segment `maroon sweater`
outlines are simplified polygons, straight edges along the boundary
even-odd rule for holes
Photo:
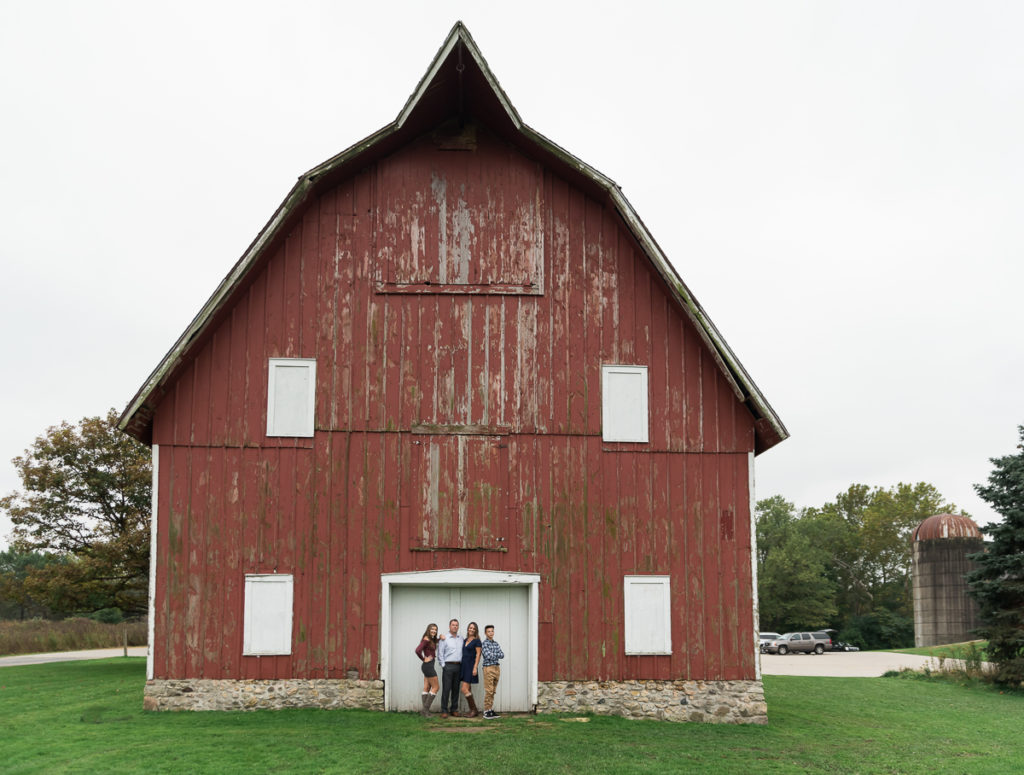
[[[421,661],[424,661],[428,658],[434,658],[436,655],[436,650],[434,645],[429,639],[421,639],[420,643],[415,650],[415,653],[420,657]]]

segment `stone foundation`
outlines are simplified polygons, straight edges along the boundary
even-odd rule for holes
[[[383,680],[333,679],[234,680],[222,679],[160,679],[147,681],[144,696],[144,709],[149,710],[246,710],[292,708],[318,708],[327,709],[358,708],[376,710],[384,710]]]
[[[667,721],[748,724],[768,724],[767,709],[761,682],[752,680],[722,681],[645,681],[604,682],[574,681],[541,682],[538,686],[537,712],[588,713],[619,716],[636,719],[654,719]]]
[[[768,720],[762,684],[758,681],[648,681],[615,682],[563,681],[539,683],[536,711],[540,713],[588,713],[679,722],[766,724]],[[338,679],[237,680],[221,679],[159,679],[146,682],[144,708],[151,711],[180,710],[202,711],[301,708],[384,710],[384,683],[379,680]]]

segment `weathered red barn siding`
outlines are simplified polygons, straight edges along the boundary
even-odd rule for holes
[[[475,151],[441,151],[423,139],[315,198],[298,225],[242,286],[162,400],[154,417],[153,442],[160,446],[160,508],[155,677],[343,677],[354,668],[364,678],[378,675],[380,573],[458,567],[541,573],[539,678],[754,678],[748,454],[754,447],[754,421],[618,215],[480,128]],[[296,575],[292,656],[241,657],[243,574],[273,571]],[[622,644],[622,577],[636,572],[672,575],[673,655],[626,658]],[[317,358],[316,433],[311,439],[266,438],[267,363],[269,357]],[[650,444],[604,443],[601,438],[601,366],[612,362],[649,366]],[[437,243],[448,250],[445,267],[437,263]]]

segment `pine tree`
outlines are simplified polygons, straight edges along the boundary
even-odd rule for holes
[[[986,485],[975,485],[976,492],[1003,517],[1003,521],[985,526],[981,529],[990,539],[985,552],[971,556],[979,567],[968,575],[969,592],[979,604],[982,626],[977,632],[989,641],[988,656],[997,666],[996,682],[1024,687],[1024,425],[1017,429],[1020,437],[1019,453],[990,460],[995,465]]]

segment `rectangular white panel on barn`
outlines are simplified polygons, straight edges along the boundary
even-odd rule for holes
[[[529,588],[524,585],[454,587],[452,586],[393,586],[391,596],[391,641],[390,645],[391,677],[389,710],[420,711],[423,680],[420,661],[414,652],[428,623],[437,623],[440,632],[447,632],[450,619],[457,618],[460,622],[460,633],[464,636],[470,620],[478,623],[482,640],[484,627],[489,623],[495,626],[495,638],[505,653],[494,708],[500,712],[523,712],[532,710],[528,698],[529,675],[528,614]],[[479,683],[472,688],[479,710],[483,708],[483,682],[481,669]],[[438,698],[431,711],[439,712],[440,702]],[[438,668],[440,694],[441,672]]]
[[[291,655],[294,583],[292,574],[248,574],[245,578],[245,593],[243,639],[243,655]]]

